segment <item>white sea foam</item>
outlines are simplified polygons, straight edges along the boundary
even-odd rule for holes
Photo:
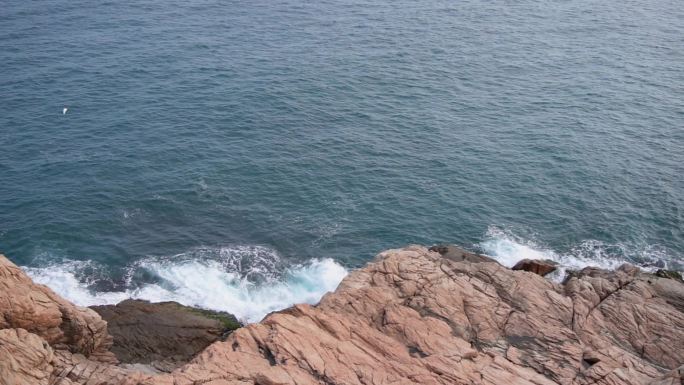
[[[643,261],[667,263],[667,257],[660,251],[651,247],[638,248],[621,244],[608,244],[595,240],[586,240],[566,252],[560,252],[544,246],[533,240],[518,236],[512,232],[492,225],[486,233],[484,241],[478,244],[484,253],[494,258],[503,265],[510,267],[522,259],[546,259],[556,261],[559,265],[559,269],[551,277],[556,280],[562,280],[567,270],[577,270],[589,266],[594,266],[607,269],[614,269],[625,263],[636,263],[628,257],[638,255]],[[645,270],[653,270],[654,266],[642,265],[641,268]]]
[[[34,281],[47,286],[62,296],[81,306],[100,305],[117,303],[129,297],[125,292],[107,292],[99,293],[91,292],[88,288],[88,282],[81,282],[76,276],[75,272],[83,269],[90,263],[77,261],[68,261],[62,264],[49,266],[42,268],[34,268],[22,267]]]
[[[209,252],[213,255],[228,254],[234,258],[223,259],[191,258],[185,254],[168,258],[146,258],[130,267],[129,282],[133,276],[143,271],[147,274],[155,277],[155,283],[146,283],[127,290],[111,292],[92,292],[88,283],[77,277],[77,272],[86,262],[69,262],[42,268],[24,268],[36,282],[47,285],[64,297],[81,306],[117,303],[127,298],[144,299],[152,301],[176,301],[186,305],[230,312],[245,322],[256,322],[270,312],[282,309],[296,303],[317,303],[325,292],[334,290],[347,273],[346,269],[331,259],[312,260],[306,263],[284,268],[282,272],[264,270],[264,266],[278,266],[272,262],[250,260],[245,270],[245,254],[234,253],[234,248],[227,253],[225,249]],[[208,249],[201,249],[190,254],[195,257],[205,254]],[[260,282],[255,284],[254,274],[259,274]]]
[[[148,257],[128,266],[124,288],[118,291],[94,291],[95,282],[105,276],[103,267],[87,261],[67,261],[39,268],[24,268],[36,282],[47,285],[64,297],[81,306],[113,304],[128,298],[144,299],[152,301],[175,301],[187,305],[230,312],[245,322],[256,322],[270,312],[282,309],[297,303],[317,303],[326,292],[334,290],[347,273],[346,269],[331,259],[311,260],[306,263],[286,266],[273,249],[256,246],[239,246],[222,248],[198,248],[183,254],[167,257]],[[561,280],[565,275],[566,270],[594,266],[612,269],[632,260],[636,254],[644,261],[667,261],[666,257],[654,248],[633,249],[622,245],[610,245],[594,240],[585,241],[565,252],[556,251],[530,239],[525,239],[499,227],[489,227],[483,242],[477,245],[483,252],[493,257],[506,266],[512,266],[521,259],[550,259],[559,263],[560,269],[552,275],[552,279]],[[641,266],[649,271],[653,267]]]

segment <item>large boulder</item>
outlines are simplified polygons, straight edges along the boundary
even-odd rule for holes
[[[114,365],[117,361],[115,357],[109,350],[113,340],[107,331],[107,325],[96,312],[87,308],[76,306],[62,298],[45,286],[36,284],[19,268],[0,254],[0,385],[37,385],[48,384],[53,385],[90,384],[115,384],[135,378],[135,373],[121,369]]]
[[[233,315],[227,313],[204,310],[188,307],[175,302],[152,303],[141,300],[126,300],[116,305],[96,306],[91,307],[108,323],[108,329],[114,340],[111,350],[122,363],[138,363],[149,364],[160,371],[169,371],[185,363],[210,344],[226,336],[241,325]]]
[[[107,331],[107,324],[91,309],[76,306],[62,298],[46,286],[36,284],[19,268],[2,255],[0,255],[0,329],[13,328],[20,328],[39,336],[52,346],[68,350],[73,353],[79,353],[98,361],[115,363],[116,359],[108,350],[113,342]]]
[[[23,329],[2,329],[0,332],[0,383],[4,384],[19,385],[47,385],[53,370],[52,362],[53,358],[53,353],[52,349],[44,339],[37,335],[29,332]]]
[[[549,260],[543,260],[523,259],[516,263],[512,268],[512,270],[521,270],[531,272],[537,274],[541,276],[545,276],[549,274],[557,269],[557,263],[553,261]]]

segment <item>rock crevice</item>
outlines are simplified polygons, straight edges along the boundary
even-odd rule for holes
[[[115,364],[117,328],[132,324],[106,316],[110,327],[93,310],[75,307],[42,286],[33,284],[18,268],[2,257],[0,263],[0,334],[0,354],[11,355],[11,360],[0,357],[0,378],[13,378],[11,384],[214,385],[241,384],[336,384],[362,385],[379,384],[535,384],[619,385],[626,384],[680,385],[684,368],[684,283],[676,279],[648,274],[626,264],[613,272],[590,267],[572,274],[560,285],[531,272],[507,269],[489,258],[448,246],[430,248],[414,246],[382,252],[370,264],[348,275],[335,292],[325,295],[316,306],[300,305],[268,315],[262,322],[243,327],[201,349],[189,362],[166,373],[154,373],[129,365]],[[184,334],[171,334],[168,338],[184,343]],[[119,359],[136,350],[118,352]]]

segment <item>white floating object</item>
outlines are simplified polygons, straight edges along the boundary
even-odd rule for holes
[[[67,107],[64,107],[62,111],[63,115],[65,115],[67,113],[68,109]]]

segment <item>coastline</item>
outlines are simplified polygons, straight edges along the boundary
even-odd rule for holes
[[[21,266],[35,282],[46,285],[64,298],[80,306],[113,305],[129,298],[155,302],[174,301],[185,305],[233,313],[240,320],[247,323],[260,321],[266,314],[300,303],[316,304],[326,292],[334,290],[349,271],[363,267],[376,253],[364,258],[357,263],[350,263],[353,257],[324,253],[322,258],[296,257],[282,253],[274,246],[262,245],[229,245],[203,246],[168,255],[156,255],[136,257],[122,266],[109,266],[95,259],[71,259],[48,255],[44,258]],[[506,267],[512,267],[522,259],[548,259],[559,263],[549,279],[561,283],[568,270],[578,270],[590,266],[613,270],[625,263],[632,263],[644,270],[655,273],[659,269],[684,270],[676,255],[665,255],[643,246],[605,243],[594,240],[584,240],[567,248],[555,248],[533,237],[527,238],[496,227],[489,227],[480,240],[468,245],[467,249],[490,256]]]
[[[113,342],[105,321],[91,309],[75,306],[42,285],[34,284],[24,272],[4,258],[0,259],[0,311],[0,349],[13,358],[0,362],[0,377],[8,384],[192,384],[330,384],[413,383],[437,384],[458,383],[489,384],[679,384],[684,368],[684,284],[676,277],[662,277],[626,264],[612,271],[589,267],[569,274],[561,284],[533,273],[508,269],[490,258],[455,248],[430,250],[419,245],[382,252],[366,266],[350,273],[334,292],[326,294],[317,305],[299,305],[269,314],[261,322],[242,327],[208,346],[185,365],[168,373],[149,373],[132,363],[121,364],[111,350]]]

